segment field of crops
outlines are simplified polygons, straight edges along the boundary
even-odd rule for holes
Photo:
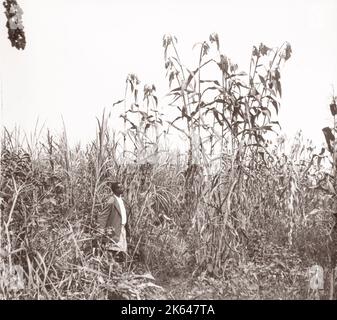
[[[281,95],[281,69],[293,52],[288,42],[277,48],[270,48],[262,43],[252,49],[250,70],[243,71],[221,52],[218,35],[214,33],[207,40],[196,45],[199,55],[198,64],[189,70],[180,59],[175,37],[166,34],[163,39],[165,69],[170,88],[168,93],[169,105],[164,107],[157,97],[155,85],[143,85],[135,74],[129,74],[126,80],[125,96],[108,109],[97,122],[97,136],[84,146],[69,146],[66,129],[59,135],[38,128],[30,135],[24,135],[18,130],[1,129],[0,210],[0,270],[3,279],[0,283],[0,297],[7,299],[302,299],[325,299],[334,297],[333,272],[336,261],[336,231],[334,225],[336,183],[334,165],[335,129],[323,128],[327,146],[321,150],[306,141],[300,133],[290,142],[275,133],[280,125],[277,120]],[[127,262],[116,263],[107,252],[100,250],[99,233],[96,222],[111,192],[108,182],[117,179],[124,184],[130,231]],[[317,264],[323,268],[323,284],[311,283],[309,268]],[[170,143],[170,132],[179,135],[180,153]],[[125,125],[122,132],[113,131],[114,121],[121,116]],[[331,104],[332,128],[336,112],[334,96]],[[116,105],[125,109],[121,115],[115,112]]]

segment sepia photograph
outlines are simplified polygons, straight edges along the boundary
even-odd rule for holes
[[[1,0],[0,9],[0,300],[113,300],[128,301],[120,310],[121,315],[137,315],[141,318],[159,315],[216,315],[212,301],[237,300],[336,300],[337,224],[337,1],[333,0],[72,0]],[[167,301],[166,309],[131,303],[136,300]]]

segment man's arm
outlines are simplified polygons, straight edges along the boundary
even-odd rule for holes
[[[130,222],[129,224],[131,215],[132,212],[130,204],[129,205],[128,201],[124,200],[124,204],[126,212],[127,217],[127,221],[125,226],[126,234],[127,238],[130,238],[131,234],[130,227]]]

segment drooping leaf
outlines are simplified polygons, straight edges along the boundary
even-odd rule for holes
[[[240,72],[234,75],[237,76],[247,76],[247,73],[243,71]]]
[[[274,124],[278,125],[280,129],[282,129],[280,123],[277,121],[271,121],[272,124]]]
[[[256,137],[257,142],[261,142],[259,141],[265,142],[265,141],[264,137],[260,134],[255,134],[255,139]]]
[[[182,109],[182,117],[184,117],[188,119],[189,122],[191,120],[191,117],[188,115],[186,106],[183,106]]]
[[[280,98],[282,96],[282,92],[281,83],[279,80],[276,80],[275,83],[276,89],[279,94]]]
[[[156,106],[158,106],[158,98],[155,96],[153,96],[153,98],[155,101]]]
[[[292,51],[291,45],[288,43],[287,43],[283,57],[284,57],[285,61],[286,61],[291,57]]]
[[[219,112],[215,109],[213,109],[213,114],[216,119],[221,127],[222,126],[224,125],[223,121],[220,120],[219,116]]]
[[[265,107],[262,107],[261,110],[264,115],[268,117],[268,119],[271,119],[271,113],[269,109]]]
[[[273,97],[267,96],[270,97],[271,102],[274,107],[276,111],[276,114],[278,114],[278,103],[275,99],[271,98]]]
[[[260,54],[259,51],[256,46],[253,46],[253,48],[252,55],[258,57],[259,57]]]
[[[335,102],[334,102],[330,104],[330,109],[332,116],[333,116],[337,115],[337,107]]]
[[[326,127],[321,130],[323,131],[325,138],[326,142],[328,146],[328,149],[330,153],[333,153],[333,150],[331,142],[334,141],[335,141],[335,137],[332,132],[330,128],[328,127]]]
[[[111,106],[115,107],[114,106],[119,104],[123,102],[125,100],[123,99],[121,100],[120,100],[112,104],[114,105]]]
[[[198,68],[194,71],[189,71],[188,69],[189,75],[189,76],[185,84],[185,88],[186,90],[191,81],[197,73],[199,70],[199,68]]]
[[[211,82],[217,85],[218,86],[220,86],[220,83],[216,80],[200,80],[200,83],[207,83]]]
[[[272,126],[268,125],[264,126],[262,126],[258,129],[262,130],[273,131]]]
[[[202,57],[208,54],[210,48],[207,42],[205,40],[202,45],[201,54]]]
[[[137,130],[138,129],[137,125],[136,125],[131,121],[124,115],[120,115],[120,117],[124,119],[126,121],[131,124],[131,128],[129,129],[133,129]]]
[[[246,88],[244,89],[249,89],[249,87],[247,86],[238,79],[235,79],[235,85],[239,87]]]
[[[261,82],[265,87],[266,85],[266,81],[264,77],[260,75],[258,75]]]
[[[171,71],[169,77],[169,84],[170,88],[173,80],[174,80],[175,74],[173,71]]]
[[[274,74],[274,78],[275,80],[279,80],[281,77],[281,75],[278,69],[275,69]]]

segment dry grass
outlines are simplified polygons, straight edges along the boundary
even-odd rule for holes
[[[219,52],[218,37],[214,33],[210,38],[221,60],[216,64],[220,71],[220,79],[202,80],[201,69],[216,61],[211,59],[204,61],[210,49],[205,41],[201,46],[198,66],[192,74],[180,61],[173,37],[164,38],[167,71],[170,83],[176,82],[179,88],[170,91],[187,131],[168,120],[169,126],[184,132],[189,146],[187,154],[177,157],[169,150],[161,150],[165,121],[161,118],[154,86],[144,86],[143,106],[139,105],[139,81],[135,75],[129,75],[125,92],[123,117],[125,126],[121,145],[108,126],[111,116],[104,113],[98,124],[97,138],[83,148],[69,146],[65,129],[60,137],[54,137],[48,130],[45,138],[38,130],[28,139],[23,139],[19,132],[3,130],[1,139],[0,214],[0,270],[7,273],[7,278],[18,279],[16,265],[22,268],[23,287],[17,288],[4,280],[0,284],[0,296],[6,299],[99,299],[124,298],[128,299],[157,298],[245,298],[254,299],[273,298],[290,299],[328,297],[328,289],[314,292],[308,289],[307,268],[317,263],[330,273],[335,246],[331,239],[333,191],[327,152],[316,153],[312,145],[303,143],[303,138],[299,134],[288,153],[283,152],[281,139],[276,145],[268,144],[266,134],[276,123],[270,111],[279,107],[277,99],[281,92],[279,73],[280,64],[290,57],[291,50],[289,45],[273,50],[261,44],[258,50],[254,47],[248,84],[243,81],[236,65]],[[100,235],[95,221],[111,191],[106,182],[111,176],[124,184],[131,234],[129,238],[129,255],[125,263],[119,264],[100,248]],[[266,72],[255,79],[259,66],[270,54],[271,63]],[[156,162],[133,162],[126,159],[155,158]],[[175,285],[183,278],[186,286]],[[213,91],[215,95],[206,95],[206,91]],[[210,128],[205,123],[214,123]]]
[[[93,217],[102,209],[109,191],[103,180],[97,177],[97,145],[93,144],[84,151],[79,149],[69,150],[63,145],[64,139],[46,148],[41,144],[40,150],[35,150],[35,158],[11,139],[7,131],[3,140],[1,187],[1,264],[6,267],[20,265],[24,271],[24,288],[14,292],[5,286],[0,289],[4,298],[69,299],[101,299],[115,297],[140,298],[183,297],[187,292],[176,291],[170,280],[182,277],[189,280],[190,295],[201,293],[205,298],[309,298],[306,269],[314,263],[318,263],[328,269],[330,261],[329,238],[332,222],[329,212],[331,197],[316,189],[313,181],[318,180],[324,171],[315,162],[308,171],[306,164],[310,162],[311,152],[302,160],[287,160],[274,150],[266,165],[242,169],[243,178],[234,185],[225,172],[220,184],[218,174],[208,178],[193,170],[193,181],[186,185],[187,175],[166,163],[151,165],[116,164],[113,158],[107,157],[103,162],[109,175],[120,178],[126,188],[126,198],[129,209],[131,231],[129,257],[125,264],[114,263],[108,255],[97,248],[96,240],[99,236]],[[186,186],[190,187],[192,183],[194,191],[186,198]],[[158,284],[169,287],[166,294],[159,288]],[[143,274],[151,273],[157,280],[147,277]]]

